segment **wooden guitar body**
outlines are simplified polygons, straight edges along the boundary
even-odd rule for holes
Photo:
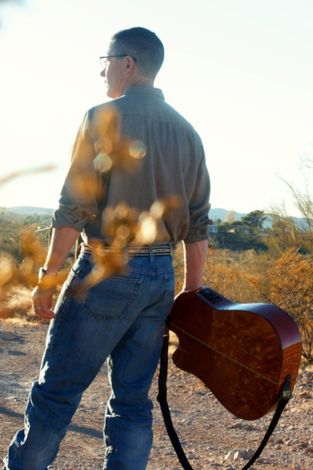
[[[296,323],[287,313],[275,305],[258,303],[250,304],[233,303],[212,289],[204,287],[198,290],[182,293],[176,299],[170,314],[168,326],[178,337],[179,345],[173,355],[173,360],[176,366],[193,374],[203,381],[225,408],[238,417],[247,420],[257,419],[268,413],[277,402],[285,379],[289,375],[292,391],[296,381],[301,355],[301,339]]]

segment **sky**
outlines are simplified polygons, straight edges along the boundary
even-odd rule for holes
[[[164,92],[166,100],[190,121],[203,139],[211,182],[211,206],[246,213],[257,209],[267,211],[275,207],[284,207],[289,215],[299,215],[285,180],[301,190],[304,177],[301,170],[307,158],[313,160],[313,2],[308,0],[160,0],[153,2],[146,0],[25,0],[22,6],[0,6],[0,177],[12,172],[50,165],[56,168],[42,173],[28,173],[0,186],[0,206],[28,205],[54,208],[70,161],[71,151],[78,127],[87,109],[107,100],[98,57],[105,54],[110,37],[118,30],[134,26],[143,26],[156,32],[164,44],[166,53],[164,64],[155,83]]]

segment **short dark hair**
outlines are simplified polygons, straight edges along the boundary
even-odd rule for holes
[[[142,27],[133,27],[133,28],[122,30],[116,33],[112,38],[114,53],[124,54],[124,53],[135,58],[138,67],[142,74],[150,78],[155,78],[164,60],[164,47],[161,41],[154,32]]]

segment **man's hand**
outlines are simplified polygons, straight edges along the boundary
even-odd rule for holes
[[[53,296],[56,290],[58,283],[58,272],[79,235],[78,231],[70,227],[61,227],[63,228],[53,229],[52,232],[51,239],[46,260],[43,268],[40,268],[39,273],[38,285],[33,289],[32,296],[33,308],[36,315],[47,320],[51,320],[54,316],[54,312],[51,310],[52,306]]]
[[[44,319],[51,320],[54,316],[54,312],[51,310],[54,291],[54,289],[43,289],[38,286],[32,291],[32,296],[33,308],[36,315]]]
[[[178,292],[179,293],[175,295],[174,300],[175,300],[182,294],[188,292],[195,291],[201,288],[203,286],[199,286],[199,287],[193,289],[189,289],[183,288]]]

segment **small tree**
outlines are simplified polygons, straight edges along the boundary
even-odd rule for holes
[[[243,222],[241,223],[250,227],[256,231],[258,231],[262,230],[264,221],[265,221],[267,217],[263,210],[255,210],[242,217],[241,222]]]
[[[313,202],[312,183],[312,179],[313,159],[306,159],[303,164],[301,171],[303,178],[303,186],[301,190],[296,188],[293,184],[284,180],[294,198],[295,204],[297,208],[303,217],[303,225],[299,228],[303,241],[304,246],[307,252],[313,254]]]
[[[293,218],[289,217],[280,211],[271,214],[272,222],[271,227],[267,231],[266,237],[264,241],[268,247],[272,255],[276,256],[280,256],[287,250],[291,249],[303,253],[307,252],[305,240],[302,230],[297,225]]]
[[[310,362],[313,362],[313,259],[309,256],[305,256],[298,253],[291,249],[289,249],[279,258],[274,263],[268,274],[269,280],[269,300],[276,304],[291,314],[297,322],[301,332],[303,345],[302,355]]]

